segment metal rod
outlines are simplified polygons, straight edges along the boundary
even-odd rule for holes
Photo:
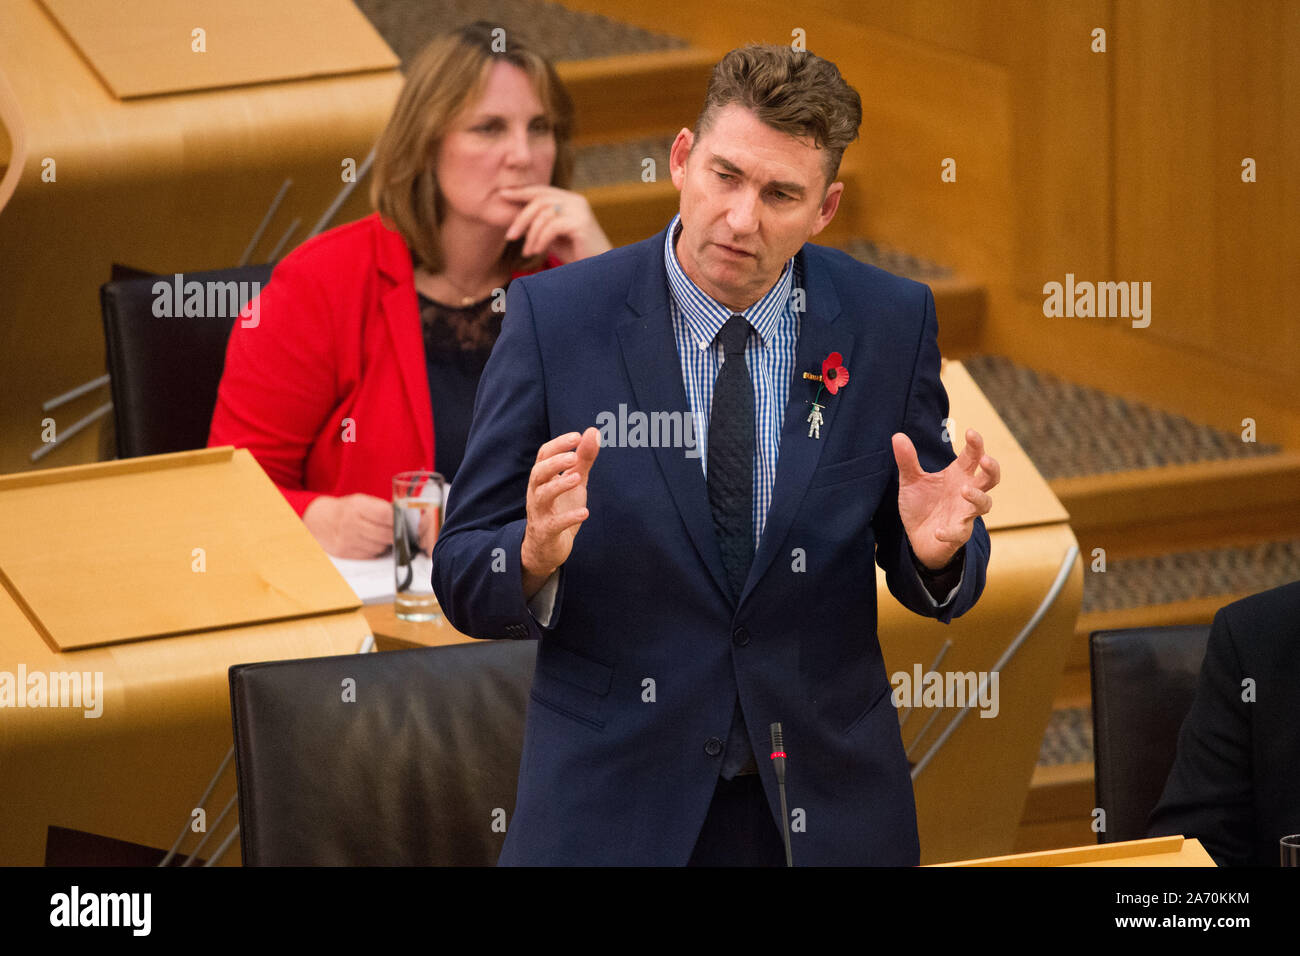
[[[110,375],[106,373],[69,391],[48,400],[42,406],[43,410],[48,411],[75,399],[110,382]]]
[[[308,240],[321,232],[333,218],[359,182],[366,176],[374,158],[376,150],[372,147],[357,172],[355,179],[351,182],[345,183],[337,196],[307,236]]]
[[[204,806],[215,788],[217,783],[229,764],[234,755],[233,745],[228,752],[200,798],[195,806],[200,808]],[[180,832],[169,851],[158,866],[166,867],[175,856],[179,847],[190,827],[190,817],[188,814]]]
[[[191,867],[198,854],[219,827],[231,809],[236,804],[237,794],[232,796],[219,815],[216,821],[208,828],[203,837],[188,856],[182,867]]]
[[[944,642],[929,668],[930,673],[938,670],[938,668],[946,654],[952,645],[952,640],[946,637]],[[909,704],[903,711],[900,721],[900,732],[914,708]]]
[[[290,237],[296,230],[301,222],[301,217],[295,217],[286,231],[282,236],[273,249],[268,258],[268,262],[276,262],[280,257],[280,253],[287,243]]]
[[[44,444],[30,453],[30,460],[35,461],[40,459],[66,440],[71,438],[97,420],[103,417],[111,411],[113,407],[112,401],[104,404],[57,435],[56,440]]]
[[[785,783],[781,780],[778,785],[783,822],[782,831],[787,867],[793,867],[788,810]]]
[[[1068,550],[1051,587],[1026,625],[1006,649],[992,670],[1000,673],[1058,598],[1079,553],[1077,541]],[[955,730],[972,708],[969,704],[957,713],[928,752],[912,769],[911,776],[914,781]],[[987,685],[988,676],[986,672],[975,695],[977,701]]]
[[[240,267],[247,265],[266,228],[293,182],[291,178],[286,178],[263,217],[238,263]]]
[[[240,833],[240,827],[237,822],[232,831],[203,865],[203,867],[212,867],[220,860]]]
[[[916,737],[908,746],[906,752],[906,756],[910,759],[914,750],[918,747],[921,741],[943,711],[942,707],[934,709],[934,711],[918,733]]]

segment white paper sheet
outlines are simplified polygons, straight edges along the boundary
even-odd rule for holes
[[[360,600],[365,604],[375,604],[395,601],[394,557],[391,552],[375,559],[346,559],[329,555],[330,559]]]

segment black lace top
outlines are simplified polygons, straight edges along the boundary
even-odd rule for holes
[[[477,386],[490,353],[500,333],[504,313],[492,310],[493,295],[463,307],[447,306],[417,292],[425,347],[425,355],[434,422],[435,446],[435,468],[448,482],[452,482],[464,456]]]

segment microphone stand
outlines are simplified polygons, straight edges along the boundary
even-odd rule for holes
[[[770,735],[772,751],[771,757],[776,775],[780,800],[782,820],[782,829],[787,867],[793,867],[790,833],[790,828],[785,785],[786,753],[784,749],[782,727],[780,721],[770,724]]]

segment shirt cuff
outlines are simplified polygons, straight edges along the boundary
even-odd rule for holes
[[[936,571],[926,568],[917,558],[909,543],[909,554],[918,578],[927,596],[935,608],[943,607],[953,599],[959,589],[964,578],[965,545],[959,550],[945,567]],[[939,598],[946,590],[946,595],[940,601]]]
[[[542,586],[533,597],[527,603],[528,610],[540,628],[551,628],[558,586],[559,568],[550,575]]]

